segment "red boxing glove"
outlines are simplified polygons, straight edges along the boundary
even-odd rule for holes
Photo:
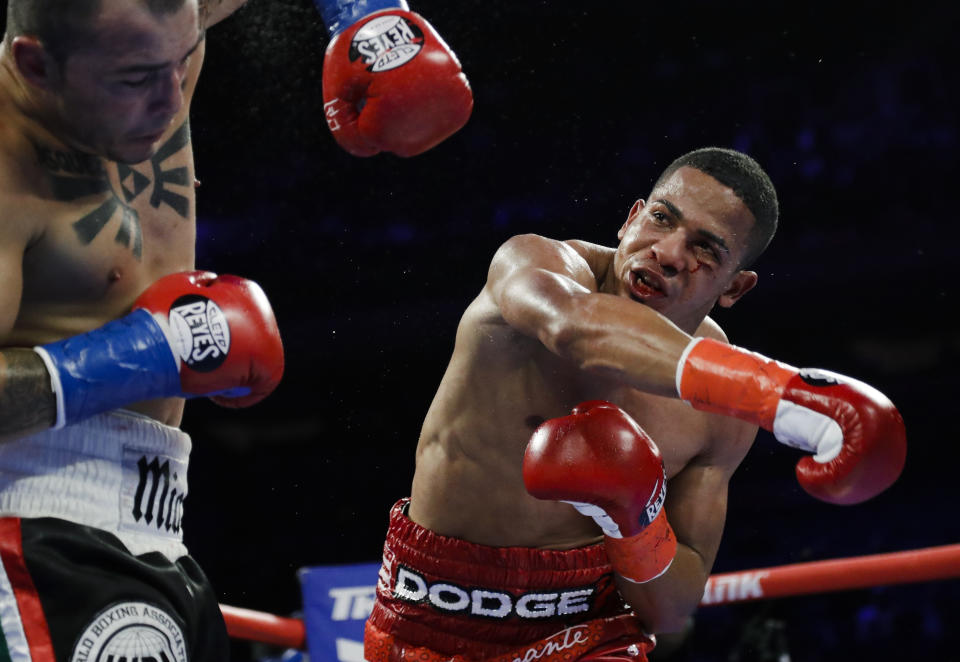
[[[593,517],[605,534],[605,546],[614,569],[623,577],[637,583],[647,582],[663,574],[669,567],[676,553],[677,541],[662,509],[666,492],[666,480],[661,452],[643,429],[619,408],[605,401],[590,401],[579,404],[569,416],[548,420],[539,426],[528,443],[523,461],[523,477],[527,491],[536,498],[571,503],[583,514]]]
[[[906,457],[906,435],[903,421],[898,411],[886,396],[863,382],[830,372],[816,369],[797,369],[752,352],[710,339],[696,338],[690,343],[677,367],[677,393],[696,409],[736,417],[753,423],[773,433],[777,441],[815,454],[799,461],[796,467],[797,480],[807,492],[821,500],[838,504],[852,504],[867,500],[890,486],[900,476]]]
[[[229,407],[246,407],[263,399],[275,389],[282,377],[284,366],[283,348],[274,314],[265,294],[257,283],[235,276],[195,271],[170,274],[158,280],[143,292],[134,303],[134,309],[141,308],[150,312],[164,331],[175,357],[179,358],[180,383],[184,395],[209,395],[218,404]]]
[[[454,53],[426,20],[414,13],[400,9],[385,9],[366,16],[335,36],[326,49],[323,73],[323,93],[326,119],[336,141],[347,151],[356,156],[371,156],[385,150],[404,157],[417,155],[433,147],[460,129],[467,121],[472,110],[473,100],[469,84]]]

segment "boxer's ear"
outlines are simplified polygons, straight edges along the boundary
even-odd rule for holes
[[[625,221],[619,230],[617,235],[619,240],[622,240],[625,234],[627,229],[639,215],[645,205],[645,200],[639,198],[632,206]]]
[[[46,48],[43,47],[43,43],[35,37],[20,36],[14,38],[11,48],[14,63],[20,76],[32,86],[45,90],[50,90],[50,71],[52,62]]]
[[[752,271],[743,270],[736,273],[727,287],[718,299],[717,303],[721,307],[728,308],[734,305],[737,301],[754,287],[758,280],[758,276],[756,272]]]

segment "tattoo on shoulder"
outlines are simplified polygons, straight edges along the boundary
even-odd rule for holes
[[[61,201],[72,202],[88,196],[108,194],[107,199],[95,209],[72,223],[78,238],[84,245],[91,243],[118,215],[120,224],[115,235],[115,241],[129,248],[138,260],[142,257],[142,232],[139,214],[131,204],[152,185],[149,203],[155,210],[166,204],[184,219],[189,217],[189,198],[169,188],[170,186],[193,187],[187,166],[165,168],[164,162],[190,145],[189,123],[185,121],[158,150],[149,161],[150,173],[145,174],[126,164],[109,162],[117,168],[118,192],[112,184],[102,158],[78,152],[66,152],[35,144],[39,164],[48,172],[54,198]]]

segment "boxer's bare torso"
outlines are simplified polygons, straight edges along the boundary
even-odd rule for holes
[[[604,399],[621,406],[637,420],[661,449],[668,477],[673,480],[688,466],[726,465],[741,459],[753,435],[743,433],[741,422],[695,411],[683,401],[636,391],[610,379],[584,372],[549,351],[539,340],[522,334],[504,321],[487,287],[471,304],[460,321],[453,357],[422,427],[410,509],[410,518],[438,533],[492,546],[517,546],[566,549],[599,542],[602,538],[598,527],[568,504],[534,499],[526,492],[521,475],[523,452],[532,432],[544,419],[567,415],[574,406],[585,400]],[[569,242],[590,263],[598,282],[613,256],[613,249],[580,242]],[[724,339],[718,326],[707,317],[695,334]],[[667,500],[682,508],[683,487],[670,487]],[[716,454],[715,444],[740,444]]]
[[[183,107],[159,141],[157,153],[145,162],[128,165],[77,151],[59,141],[33,120],[22,115],[5,84],[0,92],[0,217],[3,228],[3,291],[0,295],[0,336],[4,347],[30,347],[86,332],[126,313],[139,293],[160,276],[194,267],[195,221],[195,178],[188,120],[189,101],[202,63],[202,42],[191,57]],[[179,424],[183,400],[169,399],[133,404],[130,408],[172,425]]]
[[[194,268],[196,228],[195,175],[189,120],[190,105],[204,60],[205,30],[235,11],[244,0],[187,1],[174,12],[153,17],[140,6],[123,3],[103,4],[92,35],[66,63],[74,85],[47,94],[43,86],[31,85],[16,62],[9,39],[0,50],[0,281],[0,378],[0,438],[7,438],[49,426],[50,416],[39,403],[44,388],[35,378],[22,378],[38,372],[34,353],[16,351],[87,332],[127,313],[138,294],[165,274]],[[129,404],[129,408],[171,425],[180,424],[184,400],[173,398]],[[57,106],[89,112],[80,122],[94,147],[76,141],[57,118]],[[121,152],[143,156],[116,160],[103,156],[97,140],[105,134]],[[180,103],[172,117],[157,106]],[[79,87],[81,102],[70,99]],[[89,79],[89,90],[75,81]]]

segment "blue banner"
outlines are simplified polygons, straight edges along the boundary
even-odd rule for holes
[[[359,564],[305,567],[298,571],[302,591],[304,620],[310,662],[364,662],[363,649],[363,632],[365,622],[371,611],[375,596],[375,587],[380,566],[379,562]]]

